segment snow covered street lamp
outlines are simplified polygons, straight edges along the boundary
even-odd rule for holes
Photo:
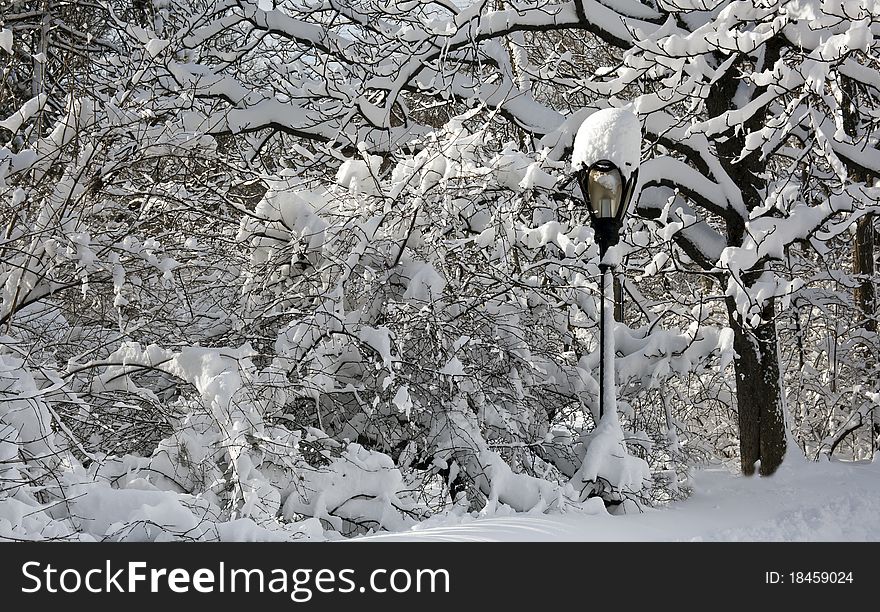
[[[637,117],[631,112],[620,109],[603,109],[589,116],[580,127],[575,139],[572,161],[589,213],[600,256],[599,268],[602,275],[600,318],[600,381],[599,412],[600,418],[608,411],[616,411],[616,406],[613,327],[613,273],[617,262],[614,256],[608,256],[608,249],[617,244],[625,215],[628,211],[637,181],[641,141],[641,128]]]
[[[599,246],[600,259],[604,259],[608,248],[617,244],[624,217],[628,209],[637,175],[637,170],[633,171],[629,179],[625,180],[621,171],[613,162],[604,159],[595,162],[589,167],[580,171],[578,178],[582,190],[586,199],[596,240]]]

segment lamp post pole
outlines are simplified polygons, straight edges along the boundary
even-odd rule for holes
[[[613,295],[613,266],[601,262],[599,266],[601,276],[600,307],[600,384],[599,413],[600,419],[606,411],[616,409],[616,396],[614,392],[615,376],[615,346],[613,332],[613,314],[614,310]]]
[[[616,411],[615,375],[615,345],[613,332],[615,304],[613,288],[615,265],[606,261],[606,254],[609,248],[617,244],[622,226],[622,220],[628,201],[623,199],[627,196],[624,183],[620,184],[618,189],[610,188],[606,194],[597,193],[597,188],[590,183],[601,179],[596,178],[596,169],[614,173],[617,169],[600,161],[585,178],[586,193],[592,195],[599,201],[591,205],[591,217],[595,238],[599,248],[600,292],[600,307],[599,412],[600,420],[607,411]],[[613,217],[600,217],[595,213],[604,210],[600,203],[610,198],[617,201],[606,207],[606,212],[613,212]]]

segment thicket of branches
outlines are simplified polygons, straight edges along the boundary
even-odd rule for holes
[[[215,0],[109,0],[94,2],[2,0],[0,9],[0,538],[191,539],[316,538],[406,527],[439,512],[632,510],[687,495],[689,468],[716,459],[771,475],[788,454],[870,460],[880,432],[874,236],[880,166],[875,105],[880,88],[874,32],[880,16],[865,3],[715,2],[712,6],[651,0],[342,2]],[[573,137],[584,118],[607,106],[631,108],[645,125],[639,192],[620,247],[616,340],[620,427],[598,427],[598,253],[570,164]]]

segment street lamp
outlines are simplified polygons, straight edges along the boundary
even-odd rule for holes
[[[641,128],[637,118],[631,112],[619,109],[604,109],[593,114],[583,122],[575,138],[573,160],[578,182],[586,202],[600,255],[599,269],[602,276],[600,316],[600,380],[599,413],[600,419],[608,410],[616,411],[613,324],[613,273],[617,261],[606,256],[608,249],[618,243],[620,231],[634,193],[638,175],[638,163],[640,155]]]
[[[586,200],[600,255],[600,267],[606,266],[604,259],[608,248],[619,243],[619,234],[633,194],[638,172],[636,168],[626,180],[620,169],[610,160],[603,159],[594,162],[591,166],[578,170],[578,181]]]

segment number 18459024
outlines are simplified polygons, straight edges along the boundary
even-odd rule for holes
[[[765,584],[852,584],[854,580],[852,571],[799,571],[785,572],[767,571],[765,574]]]

